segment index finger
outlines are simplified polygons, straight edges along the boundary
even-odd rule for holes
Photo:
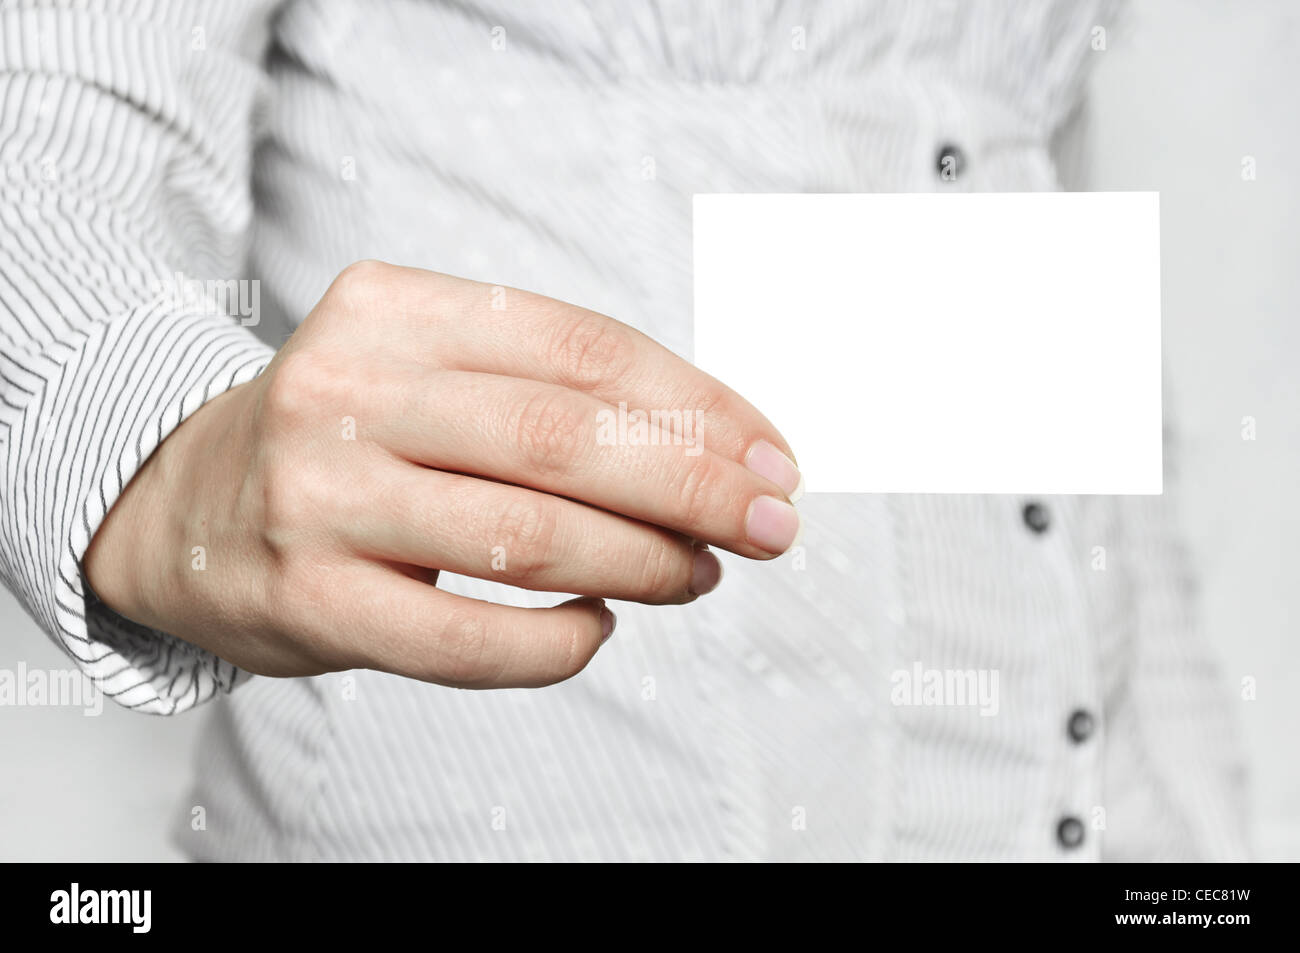
[[[410,289],[421,299],[408,305],[422,315],[431,335],[436,333],[438,364],[449,369],[484,372],[555,384],[590,395],[614,407],[626,403],[628,413],[657,414],[661,420],[703,424],[709,451],[747,465],[782,488],[788,496],[797,496],[801,481],[790,445],[771,422],[741,395],[633,327],[596,312],[537,294],[413,269],[402,269],[409,273]]]

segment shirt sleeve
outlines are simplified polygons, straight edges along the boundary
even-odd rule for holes
[[[132,709],[164,715],[185,710],[233,686],[245,676],[233,666],[177,638],[126,621],[99,602],[84,582],[80,561],[109,508],[150,453],[203,402],[259,374],[274,352],[254,336],[261,290],[243,271],[252,211],[250,172],[257,104],[265,82],[260,66],[271,2],[56,2],[15,5],[0,10],[0,435],[0,576],[42,628],[110,698]]]

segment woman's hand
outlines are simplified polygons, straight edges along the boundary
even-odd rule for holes
[[[788,501],[800,482],[784,441],[765,418],[739,396],[638,332],[609,318],[540,296],[373,261],[346,268],[261,376],[208,402],[162,443],[112,508],[83,561],[88,581],[107,606],[140,623],[174,634],[254,673],[291,677],[352,668],[372,668],[460,687],[536,686],[565,679],[583,669],[614,624],[600,597],[664,604],[688,602],[717,585],[722,568],[705,543],[761,560],[786,550],[794,541],[799,521]],[[457,596],[433,586],[440,569],[540,590],[584,594],[555,608],[521,610]],[[659,427],[637,428],[635,411],[655,412]]]

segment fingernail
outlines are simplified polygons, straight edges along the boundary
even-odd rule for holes
[[[617,620],[615,614],[607,608],[602,609],[600,617],[602,626],[602,643],[610,638],[615,628]]]
[[[754,500],[749,509],[746,520],[746,535],[751,543],[775,555],[779,555],[789,549],[800,533],[801,523],[798,513],[789,503],[771,496],[761,496]]]
[[[702,548],[695,551],[692,576],[689,588],[692,594],[703,595],[713,591],[721,581],[723,570],[722,564],[715,554],[708,550]]]
[[[802,493],[803,481],[801,473],[792,461],[772,444],[764,440],[760,440],[751,447],[746,457],[745,464],[750,470],[778,485],[792,502]]]

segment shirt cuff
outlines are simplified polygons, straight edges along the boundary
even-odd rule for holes
[[[87,586],[80,565],[91,539],[120,493],[158,445],[205,402],[259,375],[275,352],[226,314],[181,309],[162,299],[94,327],[79,341],[16,357],[15,379],[5,381],[9,410],[20,409],[3,446],[5,468],[4,521],[5,575],[33,617],[107,696],[126,707],[148,713],[171,714],[187,710],[246,680],[247,674],[210,653],[170,635],[128,621],[104,605]]]

